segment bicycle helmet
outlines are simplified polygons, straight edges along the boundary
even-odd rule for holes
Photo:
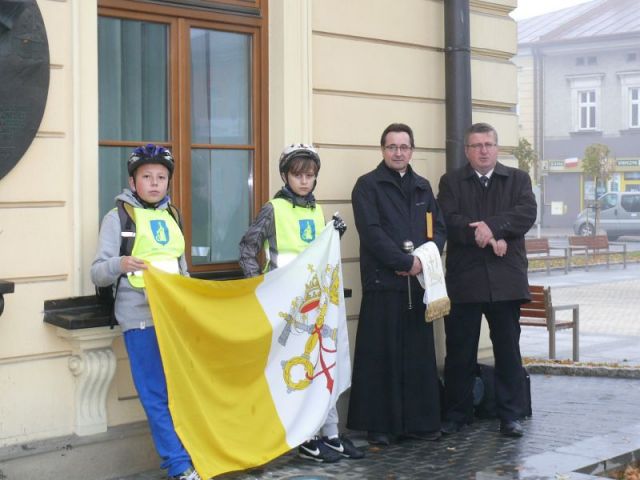
[[[133,176],[136,169],[144,164],[160,164],[166,167],[169,171],[169,176],[172,176],[174,169],[174,159],[170,151],[163,146],[151,144],[147,144],[146,146],[137,147],[131,154],[127,163],[128,172],[129,176]]]
[[[293,159],[302,157],[309,158],[317,165],[317,172],[319,172],[321,164],[319,156],[316,149],[312,145],[304,144],[293,144],[286,147],[285,148],[282,153],[279,160],[279,168],[280,174],[285,176],[289,170],[291,162]]]

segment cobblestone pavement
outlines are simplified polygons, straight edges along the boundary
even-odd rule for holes
[[[343,460],[336,464],[323,466],[299,459],[290,453],[255,471],[224,475],[217,479],[234,480],[296,479],[300,480],[341,479],[391,480],[418,479],[441,480],[511,478],[523,480],[595,478],[572,473],[567,477],[555,477],[624,452],[640,449],[640,428],[637,407],[640,403],[640,384],[638,380],[591,377],[576,377],[532,375],[532,390],[533,416],[524,422],[525,434],[521,439],[507,438],[498,433],[496,420],[478,421],[460,432],[436,442],[405,441],[386,448],[367,447],[367,457],[362,460]],[[159,469],[117,480],[158,480],[166,478]],[[366,445],[362,438],[352,435],[358,445]]]
[[[581,270],[572,271],[568,276],[556,271],[550,276],[543,274],[530,274],[529,283],[550,286],[554,305],[575,304],[580,305],[580,360],[586,362],[610,362],[634,365],[640,365],[640,264],[630,264],[625,270],[618,266],[611,266],[610,270],[602,266],[593,268],[588,272]],[[548,337],[545,329],[534,327],[522,327],[521,347],[523,356],[548,357]],[[562,330],[557,332],[557,358],[571,358],[571,330]],[[559,312],[559,318],[569,318],[571,311]]]
[[[640,451],[640,417],[636,414],[640,400],[640,380],[613,378],[531,375],[533,416],[524,422],[525,434],[521,439],[510,439],[499,434],[497,421],[484,420],[476,422],[459,433],[434,442],[404,441],[387,448],[371,448],[357,431],[350,433],[356,444],[366,450],[367,458],[357,461],[343,460],[336,464],[323,466],[299,459],[291,452],[256,470],[220,476],[218,480],[313,480],[330,479],[401,480],[410,479],[451,480],[466,479],[487,480],[596,479],[587,473],[595,473],[605,467],[603,461],[633,451]],[[529,282],[551,286],[554,304],[578,303],[580,307],[581,333],[581,361],[627,362],[640,365],[640,266],[632,265],[623,271],[620,267],[582,272],[532,275]],[[548,346],[546,329],[524,326],[521,341],[523,354],[547,358]],[[557,335],[558,358],[571,358],[571,331],[559,331]],[[155,470],[115,480],[158,480],[166,478],[162,471]]]

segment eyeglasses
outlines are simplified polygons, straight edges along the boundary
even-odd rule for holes
[[[497,146],[497,144],[495,143],[491,143],[487,142],[485,143],[480,143],[465,145],[469,148],[477,150],[482,150],[483,148],[487,150],[489,150]]]
[[[388,145],[383,148],[389,152],[395,153],[399,150],[402,153],[406,153],[412,150],[412,146],[404,144],[399,146],[394,144],[390,145]]]

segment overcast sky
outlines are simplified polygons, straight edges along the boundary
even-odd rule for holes
[[[518,0],[518,8],[511,13],[511,16],[516,20],[527,18],[558,10],[578,4],[585,3],[591,0]]]

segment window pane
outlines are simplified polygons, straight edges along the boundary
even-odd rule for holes
[[[251,191],[250,184],[252,180],[252,154],[247,151],[194,149],[192,153],[192,264],[219,263],[237,261],[239,257],[238,244],[250,223],[251,209],[250,195]]]
[[[161,24],[104,17],[99,17],[98,45],[99,59],[99,130],[100,140],[134,140],[167,141],[169,136],[168,119],[168,26]]]
[[[102,219],[105,214],[115,206],[114,198],[128,185],[128,175],[126,167],[126,160],[128,157],[131,149],[127,148],[111,147],[99,147],[99,218]]]
[[[191,42],[192,142],[202,144],[251,144],[251,36],[244,34],[198,29],[191,29]]]
[[[595,128],[595,107],[589,107],[589,121],[588,128]]]

